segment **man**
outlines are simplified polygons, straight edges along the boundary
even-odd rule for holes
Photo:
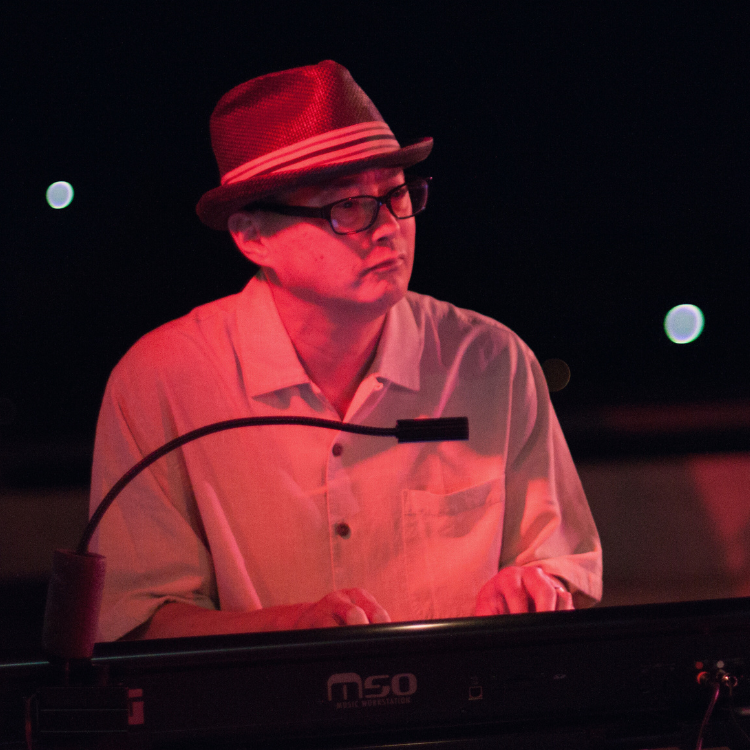
[[[415,217],[426,205],[428,180],[405,176],[403,170],[427,158],[433,144],[429,137],[402,148],[370,100],[342,66],[330,61],[265,76],[238,86],[222,98],[211,117],[212,140],[222,184],[203,196],[196,211],[209,227],[228,230],[240,251],[261,268],[242,293],[201,307],[141,339],[117,366],[109,381],[98,424],[92,487],[92,505],[139,458],[176,436],[211,422],[247,416],[312,416],[392,428],[397,419],[467,415],[471,428],[469,441],[415,444],[299,426],[245,428],[202,438],[161,459],[135,481],[107,513],[98,532],[98,550],[107,556],[108,570],[100,638],[157,637],[299,628],[574,608],[596,602],[601,592],[601,547],[582,489],[553,411],[540,367],[527,347],[502,324],[407,290],[414,256]]]

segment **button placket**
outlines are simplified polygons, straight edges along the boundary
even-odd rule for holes
[[[333,529],[336,536],[342,539],[348,539],[351,535],[351,527],[344,521],[340,521],[333,524]],[[343,454],[344,450],[342,443],[337,441],[334,444],[331,449],[332,456],[338,458]]]
[[[347,456],[352,447],[349,443],[350,437],[346,432],[335,435],[333,444],[329,444],[326,475],[332,562],[332,572],[333,580],[348,579],[351,575],[346,562],[353,532],[350,519],[357,514],[359,509],[357,500],[352,491],[349,475],[341,456]]]

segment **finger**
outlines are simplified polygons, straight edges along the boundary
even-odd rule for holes
[[[493,615],[498,615],[503,613],[496,611],[495,602],[495,596],[494,591],[490,590],[489,583],[485,583],[479,591],[476,602],[474,605],[474,614],[478,617],[490,617]]]
[[[309,608],[299,620],[296,627],[301,628],[319,628],[334,627],[346,625],[360,625],[369,623],[369,619],[363,610],[357,606],[341,591],[336,591],[328,594]]]
[[[508,586],[504,586],[502,594],[506,602],[507,610],[510,614],[518,614],[531,612],[535,611],[534,606],[535,599],[524,585],[523,577],[519,576],[518,581],[514,580],[512,585]]]
[[[558,588],[562,593],[564,589],[561,584],[547,575],[540,568],[532,568],[524,571],[523,580],[523,585],[528,594],[529,600],[529,611],[535,612],[554,611],[556,610],[558,599]]]
[[[572,594],[568,590],[560,579],[547,573],[541,568],[529,569],[529,574],[524,580],[534,599],[535,605],[535,611],[561,611],[574,609]]]
[[[342,624],[329,609],[325,608],[319,602],[309,606],[307,610],[300,616],[294,626],[297,629],[311,629],[320,628],[337,627]]]
[[[364,589],[356,588],[354,589],[348,589],[343,592],[348,596],[352,603],[361,609],[366,614],[369,623],[387,623],[392,621],[387,612],[377,601],[374,596]]]
[[[522,583],[522,571],[518,568],[507,568],[500,571],[483,586],[477,599],[476,612],[481,616],[529,612],[530,599]]]
[[[575,609],[573,602],[573,597],[571,593],[566,590],[561,591],[563,592],[558,592],[557,602],[555,610],[557,611],[571,610]]]
[[[501,593],[495,591],[494,587],[485,585],[478,596],[476,602],[474,615],[479,616],[490,616],[504,614],[509,614],[505,600]]]
[[[369,618],[362,608],[352,601],[349,591],[333,591],[321,600],[337,620],[339,625],[358,625],[369,624]]]
[[[561,579],[556,576],[544,573],[551,581],[554,587],[557,597],[556,604],[553,610],[558,611],[571,610],[575,609],[573,602],[573,596]]]
[[[534,611],[534,596],[525,585],[525,580],[529,574],[529,569],[521,567],[509,567],[500,571],[494,578],[496,590],[500,593],[505,602],[506,611],[511,614],[520,614]]]
[[[344,621],[346,625],[366,625],[370,623],[370,620],[364,610],[354,605],[350,605],[346,610],[344,617]]]
[[[507,607],[499,588],[496,584],[497,574],[481,587],[476,599],[474,612],[475,616],[490,616],[502,614],[508,614]]]

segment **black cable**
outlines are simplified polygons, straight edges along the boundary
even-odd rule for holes
[[[712,680],[711,683],[714,689],[712,696],[705,714],[700,728],[696,744],[695,750],[702,750],[703,744],[703,737],[707,726],[719,696],[720,690],[720,682]]]
[[[95,530],[104,514],[117,496],[136,476],[157,460],[175,449],[204,436],[218,432],[248,426],[273,425],[306,425],[372,435],[395,436],[395,428],[378,428],[347,424],[333,420],[299,417],[248,417],[213,423],[189,432],[170,441],[148,454],[122,476],[109,491],[90,518],[77,549],[77,553],[84,554],[88,551],[88,546]]]
[[[288,425],[310,426],[372,436],[395,437],[401,442],[414,442],[468,439],[468,419],[464,417],[432,418],[398,420],[395,428],[372,427],[324,419],[294,416],[280,417],[247,417],[213,423],[189,432],[170,441],[147,455],[123,475],[108,492],[92,515],[84,531],[76,551],[79,555],[85,555],[94,532],[104,514],[121,491],[139,474],[158,459],[179,447],[207,435],[226,430],[249,426]]]

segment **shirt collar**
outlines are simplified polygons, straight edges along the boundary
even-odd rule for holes
[[[424,340],[424,336],[418,325],[409,301],[405,296],[389,310],[379,344],[377,353],[370,372],[378,377],[412,390],[418,391],[420,387],[420,363]]]
[[[263,275],[260,271],[253,277],[240,294],[237,315],[240,365],[247,394],[252,397],[311,382],[299,359],[276,308],[270,289]],[[423,335],[418,326],[411,307],[406,298],[402,298],[388,312],[375,359],[369,374],[412,390],[420,390],[419,365],[423,344]]]
[[[240,344],[240,365],[247,394],[252,397],[305,383],[311,382],[300,361],[277,311],[270,289],[261,271],[246,286],[241,293],[237,313],[238,332]]]

